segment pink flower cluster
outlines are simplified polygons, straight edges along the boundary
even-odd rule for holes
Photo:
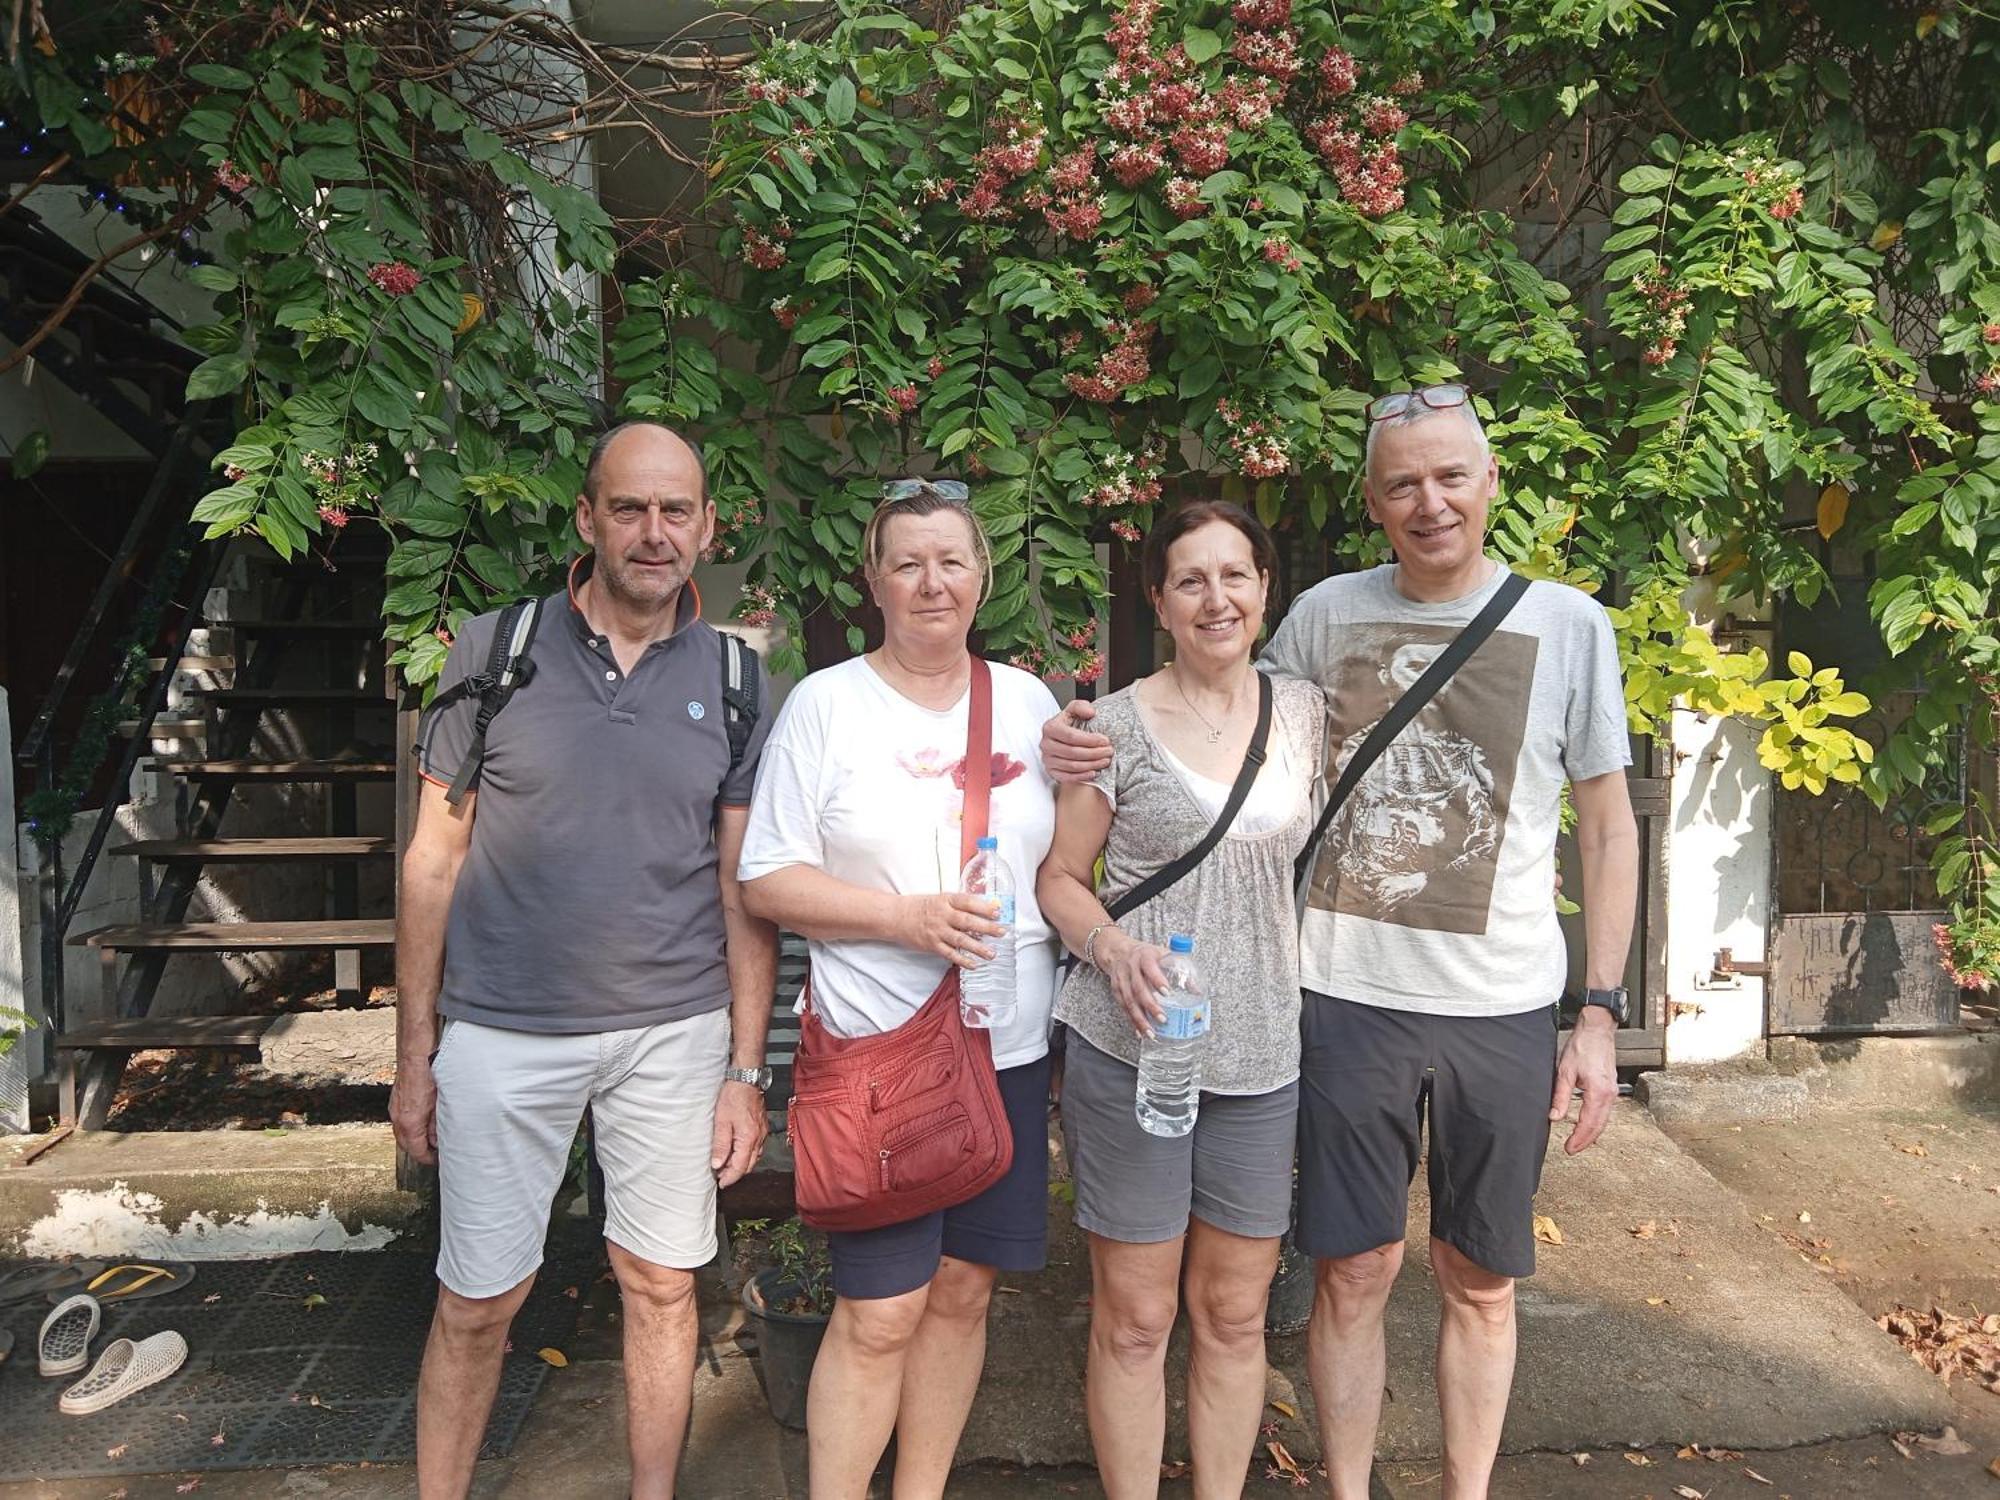
[[[1647,347],[1642,354],[1643,363],[1652,367],[1662,367],[1673,358],[1686,327],[1690,293],[1675,282],[1669,269],[1664,263],[1659,263],[1636,275],[1630,285],[1646,307],[1638,330]]]
[[[1994,367],[1981,374],[1975,382],[1975,388],[1979,394],[1988,398],[2000,398],[2000,367]]]
[[[1286,442],[1273,421],[1267,418],[1250,416],[1230,400],[1217,401],[1217,410],[1225,425],[1227,439],[1237,470],[1247,478],[1269,478],[1284,474],[1290,466],[1290,455]]]
[[[755,628],[767,627],[776,621],[782,596],[776,589],[760,585],[748,585],[744,590],[744,596],[738,611],[738,618],[746,625]]]
[[[1109,168],[1112,176],[1126,189],[1136,189],[1157,175],[1165,166],[1165,150],[1157,138],[1123,143],[1114,148],[1109,157]]]
[[[1117,340],[1100,358],[1091,372],[1070,372],[1064,382],[1072,392],[1088,400],[1107,403],[1113,401],[1128,388],[1146,380],[1150,374],[1149,344],[1152,325],[1135,321],[1124,325],[1112,324],[1105,330]]]
[[[1158,289],[1150,283],[1137,283],[1127,289],[1121,298],[1122,304],[1126,311],[1136,314],[1151,306],[1158,299]]]
[[[789,294],[770,302],[770,310],[775,320],[781,328],[788,331],[794,328],[799,320],[811,308],[811,303],[798,300]],[[782,250],[777,264],[783,264]],[[761,269],[771,269],[776,267],[761,267]]]
[[[1081,503],[1086,507],[1104,509],[1145,507],[1155,503],[1161,495],[1161,477],[1164,446],[1156,441],[1136,452],[1114,447],[1102,462],[1089,487],[1081,496]]]
[[[230,159],[224,159],[216,169],[215,178],[218,186],[231,193],[240,194],[252,186],[252,179],[238,168]]]
[[[915,410],[920,402],[920,394],[914,382],[888,387],[886,393],[890,402],[884,413],[893,421],[900,421],[903,416]]]
[[[1138,542],[1141,537],[1141,532],[1135,523],[1125,519],[1111,521],[1109,528],[1114,535],[1126,542]]]
[[[1962,954],[1950,927],[1941,922],[1932,926],[1934,942],[1939,951],[1941,967],[1958,987],[1985,992],[1993,988],[1993,978],[1975,966],[1976,961],[1972,954]]]
[[[338,506],[322,504],[317,509],[318,517],[331,529],[338,531],[344,529],[349,519],[347,510]]]
[[[1178,218],[1185,220],[1203,216],[1208,212],[1208,204],[1200,197],[1200,184],[1186,176],[1175,176],[1168,182],[1165,195],[1168,206]]]
[[[1266,261],[1277,265],[1286,272],[1297,272],[1301,267],[1301,259],[1289,239],[1283,236],[1270,236],[1262,243],[1261,252]]]
[[[1354,98],[1360,77],[1354,57],[1336,46],[1322,56],[1318,70],[1323,113],[1305,125],[1303,132],[1332,173],[1343,199],[1368,217],[1380,217],[1403,207],[1405,173],[1394,137],[1410,121],[1409,111],[1395,99],[1417,92],[1422,86],[1421,74],[1406,74],[1390,86],[1389,94],[1376,93]]]
[[[1987,345],[2000,345],[2000,322],[1982,324],[1981,333],[1981,338]]]
[[[1804,196],[1801,188],[1793,186],[1769,204],[1769,211],[1773,218],[1781,220],[1788,220],[1796,216],[1804,208]]]
[[[998,221],[1012,217],[1012,210],[1004,201],[1004,192],[1011,183],[1032,173],[1037,167],[1047,132],[1040,126],[1017,119],[1001,120],[994,139],[974,157],[980,174],[969,192],[960,201],[961,211],[976,221]]]
[[[367,277],[378,289],[391,296],[404,296],[414,291],[421,282],[421,275],[414,268],[403,262],[398,261],[375,265],[368,270]]]

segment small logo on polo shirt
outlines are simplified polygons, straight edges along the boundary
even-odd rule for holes
[[[687,711],[691,720],[700,721],[705,717],[706,711],[705,706],[700,700],[690,700],[687,704]]]

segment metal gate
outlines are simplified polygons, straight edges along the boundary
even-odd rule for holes
[[[1842,788],[1817,795],[1779,790],[1776,795],[1774,841],[1775,919],[1768,947],[1767,1030],[1772,1034],[1850,1034],[1947,1030],[1958,1027],[1959,995],[1937,960],[1932,926],[1948,919],[1931,876],[1930,859],[1936,840],[1922,829],[1925,808],[1966,795],[1962,745],[1950,772],[1934,784],[1878,810],[1858,789]],[[1916,700],[1912,693],[1883,701],[1856,731],[1879,747]]]

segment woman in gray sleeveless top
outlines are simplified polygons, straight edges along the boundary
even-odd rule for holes
[[[1265,1392],[1263,1306],[1289,1218],[1299,1057],[1298,955],[1290,872],[1313,822],[1313,788],[1324,751],[1325,700],[1313,683],[1276,679],[1265,762],[1229,829],[1193,872],[1113,923],[1105,906],[1197,845],[1221,812],[1253,738],[1260,693],[1252,658],[1278,562],[1269,531],[1236,505],[1198,501],[1165,518],[1149,536],[1141,566],[1147,594],[1176,647],[1173,664],[1097,703],[1095,726],[1112,740],[1113,762],[1091,784],[1060,787],[1055,842],[1037,883],[1042,910],[1080,961],[1059,996],[1055,1015],[1072,1030],[1060,1109],[1076,1190],[1076,1222],[1089,1233],[1094,1287],[1085,1398],[1100,1471],[1110,1494],[1151,1493],[1157,1483],[1165,1430],[1164,1356],[1183,1273],[1192,1339],[1188,1402],[1197,1491],[1218,1492],[1240,1484],[1254,1446]],[[1181,1137],[1153,1136],[1134,1114],[1140,1039],[1162,1017],[1163,961],[1171,934],[1190,934],[1211,1016],[1195,1128]]]

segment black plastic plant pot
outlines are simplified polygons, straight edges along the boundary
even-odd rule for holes
[[[771,1267],[755,1274],[744,1285],[742,1299],[746,1312],[758,1321],[758,1358],[767,1402],[774,1418],[786,1428],[802,1432],[806,1426],[807,1391],[812,1370],[829,1317],[821,1313],[796,1314],[779,1310],[770,1304],[785,1301],[798,1293],[798,1283],[785,1279],[780,1271]]]
[[[1304,1331],[1309,1321],[1315,1293],[1315,1268],[1313,1259],[1296,1249],[1291,1233],[1287,1233],[1281,1243],[1280,1258],[1270,1287],[1265,1320],[1266,1333],[1273,1335],[1293,1335]]]

